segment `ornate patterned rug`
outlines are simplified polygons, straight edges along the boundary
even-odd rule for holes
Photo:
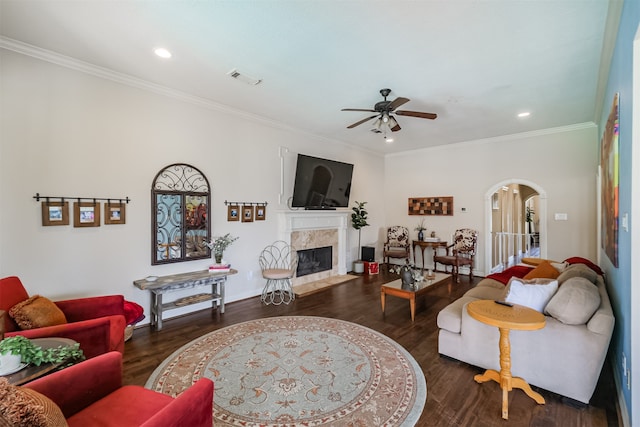
[[[294,316],[259,319],[230,326],[207,334],[187,344],[173,353],[153,372],[146,384],[147,388],[173,396],[177,395],[203,376],[215,381],[214,404],[214,426],[258,426],[262,427],[289,426],[414,426],[421,414],[426,400],[426,382],[423,372],[413,357],[401,346],[386,336],[360,325],[335,319],[317,317]]]

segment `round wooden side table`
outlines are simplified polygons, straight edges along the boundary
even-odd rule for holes
[[[481,374],[475,375],[474,380],[479,383],[493,380],[500,384],[502,391],[502,419],[508,419],[508,392],[515,388],[520,389],[539,404],[544,404],[546,400],[538,393],[533,391],[528,383],[520,377],[511,377],[511,351],[509,335],[511,329],[518,330],[535,330],[542,329],[545,325],[545,318],[542,313],[527,307],[515,304],[511,307],[499,304],[492,300],[478,300],[467,304],[467,310],[470,316],[483,323],[499,328],[500,334],[499,348],[500,352],[500,372],[490,369]]]

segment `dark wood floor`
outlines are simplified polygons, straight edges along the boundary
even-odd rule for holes
[[[576,426],[619,426],[616,410],[616,394],[610,363],[606,362],[598,385],[590,405],[583,405],[546,391],[535,388],[546,400],[546,405],[538,405],[520,390],[509,392],[509,421],[501,420],[501,391],[497,382],[478,384],[472,379],[481,369],[438,355],[436,314],[480,280],[476,277],[472,284],[467,277],[463,277],[460,284],[454,284],[450,293],[447,286],[435,289],[418,303],[415,322],[411,323],[408,300],[391,297],[387,298],[386,314],[382,314],[380,304],[380,285],[398,277],[381,266],[381,275],[363,276],[312,295],[296,299],[291,305],[275,306],[264,306],[258,297],[227,304],[225,315],[209,309],[164,322],[162,331],[150,330],[149,326],[137,328],[131,340],[126,343],[124,359],[124,383],[143,385],[159,363],[183,345],[204,334],[229,325],[258,318],[289,315],[303,315],[336,318],[361,324],[389,336],[409,351],[422,368],[427,381],[427,402],[417,426],[506,426]]]

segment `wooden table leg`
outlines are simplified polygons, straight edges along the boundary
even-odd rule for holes
[[[416,306],[415,299],[415,294],[412,294],[410,298],[410,304],[411,318],[412,322],[414,322],[415,316],[415,304]]]
[[[382,289],[381,292],[381,304],[383,315],[385,311],[386,295],[384,291],[384,289]]]

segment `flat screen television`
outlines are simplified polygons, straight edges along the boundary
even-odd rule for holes
[[[302,207],[306,209],[331,209],[348,207],[353,169],[353,164],[298,154],[292,202],[292,207]]]

